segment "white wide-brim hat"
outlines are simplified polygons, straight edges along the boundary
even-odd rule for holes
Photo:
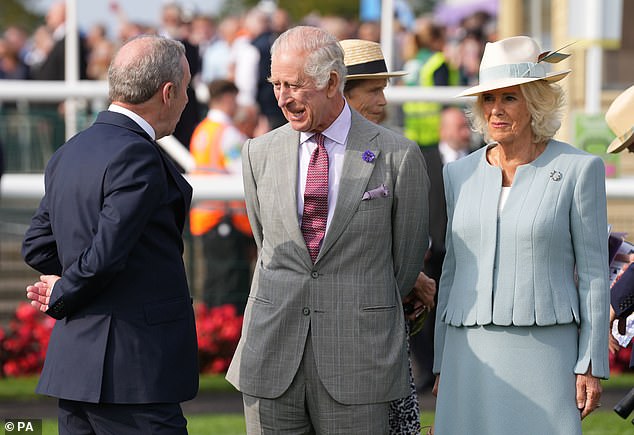
[[[617,153],[627,148],[634,143],[634,86],[631,86],[616,97],[609,107],[605,115],[606,122],[613,133],[617,136],[607,148],[607,153]]]
[[[357,39],[348,39],[339,41],[344,53],[344,62],[347,68],[346,80],[357,79],[377,79],[403,76],[409,73],[405,71],[400,71],[388,72],[386,63],[381,48],[380,44],[372,41]]]
[[[570,56],[557,52],[542,52],[539,46],[532,38],[525,36],[517,36],[504,39],[499,41],[486,44],[479,70],[479,84],[460,93],[458,97],[475,95],[492,90],[509,87],[540,80],[555,82],[565,77],[571,70],[548,73],[546,63],[556,63]]]

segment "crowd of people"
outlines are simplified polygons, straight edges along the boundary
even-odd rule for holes
[[[608,325],[632,312],[629,287],[610,303],[605,170],[601,159],[553,138],[560,128],[564,95],[559,83],[571,70],[551,73],[543,64],[560,62],[566,54],[543,51],[531,37],[520,36],[487,42],[490,17],[478,13],[465,22],[460,44],[451,45],[456,36],[426,18],[417,19],[412,30],[396,29],[401,46],[399,69],[387,68],[374,23],[354,24],[340,18],[310,16],[296,26],[284,11],[268,12],[256,8],[239,17],[185,19],[177,3],[164,6],[161,25],[113,46],[108,75],[111,105],[97,116],[95,123],[60,148],[46,167],[46,193],[26,233],[23,248],[25,261],[43,274],[26,292],[33,305],[60,321],[55,328],[37,392],[60,398],[60,434],[84,429],[130,433],[154,424],[182,435],[187,427],[178,403],[195,395],[195,339],[180,237],[188,213],[192,233],[204,239],[208,288],[236,280],[236,293],[211,289],[204,299],[210,304],[234,303],[244,310],[243,332],[226,377],[243,395],[247,433],[409,434],[421,432],[417,395],[432,385],[437,401],[434,433],[518,433],[581,434],[581,421],[600,405],[600,379],[608,378]],[[200,201],[190,211],[191,189],[174,164],[154,143],[172,133],[190,148],[200,172],[242,174],[246,199],[231,205]],[[468,115],[459,107],[417,102],[403,109],[404,131],[382,127],[387,116],[384,89],[390,81],[419,86],[470,85],[460,96],[475,96]],[[619,135],[608,151],[615,153],[631,146],[631,124],[611,109],[608,123]],[[47,23],[59,23],[62,10],[59,2],[48,12]],[[409,337],[419,318],[426,318],[422,332]],[[102,28],[91,39],[94,48],[105,34]],[[90,348],[90,359],[80,358]]]
[[[292,25],[303,24],[324,28],[340,40],[356,38],[378,42],[380,37],[380,23],[372,21],[363,22],[334,16],[322,16],[311,14],[299,20],[292,20],[287,11],[280,8],[273,10],[255,7],[243,13],[219,17],[193,12],[184,8],[177,2],[168,2],[161,6],[160,23],[137,22],[128,19],[124,6],[113,0],[110,4],[110,13],[118,20],[117,33],[99,22],[86,29],[80,27],[79,74],[80,79],[106,80],[108,66],[117,48],[129,38],[142,34],[158,34],[178,40],[185,44],[193,80],[190,95],[192,110],[188,107],[184,113],[182,124],[174,135],[186,146],[196,124],[202,117],[208,98],[207,85],[215,79],[232,80],[239,89],[238,102],[241,106],[257,106],[269,129],[275,128],[286,122],[274,101],[273,93],[267,81],[270,62],[269,50],[274,39]],[[453,77],[451,84],[471,84],[477,75],[477,62],[486,42],[494,37],[494,18],[486,13],[475,13],[464,20],[461,26],[449,28],[436,24],[428,17],[421,17],[413,24],[396,22],[394,61],[396,69],[406,66],[411,73],[406,79],[392,82],[407,84],[420,84],[418,71],[429,59],[428,50],[441,51]],[[56,1],[46,13],[45,23],[30,32],[16,24],[0,30],[0,79],[62,80],[64,75],[65,1]]]

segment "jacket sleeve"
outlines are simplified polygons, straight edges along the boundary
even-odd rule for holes
[[[428,245],[429,235],[428,229],[429,221],[428,198],[430,185],[424,158],[413,142],[408,148],[398,170],[398,175],[394,188],[394,203],[392,213],[393,252],[394,272],[401,297],[406,296],[412,289],[418,274],[424,263],[424,255]]]
[[[22,255],[26,263],[42,274],[51,275],[61,275],[62,271],[62,267],[57,250],[57,244],[53,235],[51,224],[49,217],[48,198],[45,194],[36,212],[32,218],[30,225],[25,234],[22,246]]]
[[[453,249],[452,238],[452,227],[455,205],[448,165],[443,168],[443,178],[446,202],[447,214],[447,223],[445,241],[446,254],[444,259],[438,292],[438,302],[436,310],[434,337],[434,354],[433,373],[440,374],[447,325],[443,320],[449,298],[449,293],[452,286],[456,263]]]
[[[247,139],[242,149],[242,169],[245,200],[249,221],[257,248],[259,253],[262,246],[263,234],[261,223],[259,201],[257,195],[257,184],[253,172],[250,153],[251,139]]]
[[[570,216],[572,239],[577,271],[580,315],[578,356],[574,371],[578,374],[586,373],[590,365],[592,376],[607,379],[609,375],[608,352],[609,306],[607,205],[605,189],[605,168],[600,158],[592,158],[581,170],[575,188]]]
[[[623,318],[629,316],[634,310],[634,266],[630,265],[613,285],[611,289],[611,304],[617,317]]]

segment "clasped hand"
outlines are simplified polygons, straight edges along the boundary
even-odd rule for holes
[[[420,272],[417,278],[413,288],[408,295],[403,298],[403,303],[409,303],[413,305],[413,311],[406,316],[411,320],[415,320],[420,313],[425,310],[431,310],[435,305],[436,284],[434,280],[426,275],[422,272]]]
[[[54,275],[40,275],[39,280],[33,284],[26,287],[26,297],[31,301],[31,305],[40,311],[44,312],[48,311],[51,292],[54,285],[61,277]]]

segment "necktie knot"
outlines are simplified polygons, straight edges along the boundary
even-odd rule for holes
[[[313,136],[315,143],[320,147],[324,146],[325,142],[325,137],[323,134],[319,133],[315,133]]]

